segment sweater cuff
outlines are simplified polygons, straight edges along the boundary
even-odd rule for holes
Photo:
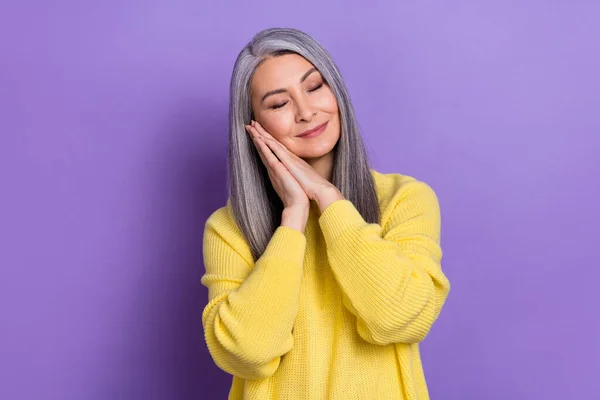
[[[337,238],[349,230],[356,230],[363,226],[367,225],[367,223],[351,201],[346,199],[337,200],[327,206],[319,218],[319,224],[325,239],[327,243],[334,243]]]
[[[303,265],[307,241],[305,235],[299,231],[293,228],[285,226],[278,226],[271,238],[263,254],[265,258],[273,257],[294,262],[299,265]]]

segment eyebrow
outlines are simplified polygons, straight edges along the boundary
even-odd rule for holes
[[[276,89],[268,92],[263,96],[260,103],[262,104],[267,97],[276,94],[286,92],[288,91],[285,89]],[[317,71],[316,67],[314,67],[310,69],[300,78],[300,83],[304,82],[310,74]]]

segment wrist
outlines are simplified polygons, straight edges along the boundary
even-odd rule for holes
[[[281,226],[286,226],[297,230],[304,233],[308,217],[309,209],[308,204],[305,206],[292,206],[284,208],[282,213]]]
[[[345,199],[342,193],[335,186],[331,186],[320,192],[316,199],[316,203],[318,204],[319,209],[321,213],[332,203],[336,201]]]

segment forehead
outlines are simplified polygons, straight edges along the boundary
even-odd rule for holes
[[[307,72],[314,65],[301,56],[296,54],[286,54],[280,56],[267,58],[258,66],[253,76],[251,83],[251,87],[256,91],[267,91],[273,89],[286,87],[299,84],[299,81],[303,74]]]

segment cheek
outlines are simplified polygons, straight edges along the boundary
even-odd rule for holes
[[[321,100],[321,109],[326,112],[332,114],[337,114],[338,112],[338,105],[336,99],[334,95],[330,90]]]
[[[290,131],[292,131],[294,122],[294,117],[287,112],[278,112],[276,113],[272,113],[264,118],[263,121],[259,121],[266,131],[274,137],[274,138],[279,140],[289,135]]]

